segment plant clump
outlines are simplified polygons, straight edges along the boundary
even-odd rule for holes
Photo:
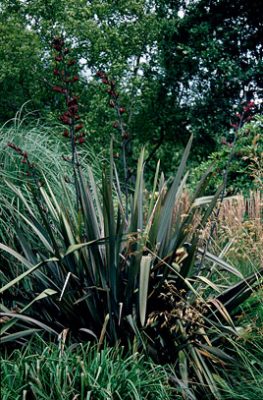
[[[7,243],[0,243],[0,250],[6,255],[3,270],[4,285],[0,290],[7,297],[1,305],[1,315],[4,325],[1,334],[3,344],[26,343],[29,337],[40,333],[59,341],[61,350],[68,342],[94,341],[100,351],[105,342],[111,345],[121,343],[127,347],[132,342],[135,348],[153,356],[156,360],[173,363],[173,377],[185,397],[196,399],[202,395],[219,399],[220,394],[217,376],[226,376],[225,372],[231,369],[236,362],[233,342],[241,337],[236,324],[238,309],[262,284],[262,267],[248,275],[243,274],[235,267],[210,251],[209,243],[201,240],[202,234],[213,213],[217,216],[225,194],[227,173],[213,196],[203,197],[212,172],[211,167],[206,171],[183,206],[188,175],[186,168],[194,137],[190,136],[173,179],[166,180],[157,162],[154,178],[147,197],[145,190],[145,152],[143,148],[138,161],[135,181],[127,191],[126,139],[123,135],[123,164],[125,181],[123,187],[112,151],[110,159],[103,169],[100,185],[96,185],[91,166],[86,178],[83,173],[76,148],[83,136],[83,126],[78,113],[78,98],[73,94],[72,86],[78,79],[65,68],[75,66],[75,60],[67,58],[70,52],[61,36],[52,40],[57,64],[53,74],[61,79],[62,85],[52,87],[55,92],[65,97],[67,109],[59,118],[66,127],[62,136],[70,137],[71,151],[71,164],[74,178],[73,185],[77,201],[73,202],[67,182],[61,182],[59,189],[63,194],[63,202],[59,201],[57,191],[50,187],[48,180],[44,177],[41,185],[33,181],[21,190],[11,183],[6,183],[18,201],[11,206],[15,227],[16,239],[12,246]],[[114,82],[108,79],[105,73],[100,72],[99,77],[108,88],[111,104],[118,113],[121,132],[123,128],[121,116],[126,110],[117,103],[118,96]],[[12,144],[11,148],[29,163],[28,158],[23,150]],[[23,211],[18,207],[19,203],[23,204]]]

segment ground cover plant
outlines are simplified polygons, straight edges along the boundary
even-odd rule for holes
[[[35,337],[23,350],[18,349],[8,354],[2,352],[1,365],[1,392],[3,399],[31,398],[35,394],[37,398],[72,398],[73,394],[81,396],[86,390],[91,399],[96,393],[96,398],[136,399],[147,398],[172,399],[182,399],[182,394],[179,388],[174,386],[172,377],[173,371],[170,366],[161,367],[130,349],[128,353],[122,348],[109,349],[105,348],[100,355],[97,349],[89,344],[79,344],[68,346],[46,343],[41,338]],[[231,373],[231,384],[222,379],[219,383],[222,399],[241,399],[246,400],[261,399],[262,395],[262,338],[263,308],[257,306],[263,302],[260,292],[245,302],[240,314],[241,323],[246,331],[242,341],[235,347],[242,363],[235,366]],[[53,391],[49,390],[52,385]]]
[[[248,274],[247,268],[242,271],[211,252],[210,240],[225,196],[227,174],[213,196],[202,197],[213,170],[209,167],[188,199],[187,207],[184,203],[187,178],[186,165],[192,147],[193,137],[189,138],[174,178],[166,180],[158,162],[152,183],[145,180],[146,157],[144,148],[140,154],[134,183],[126,165],[129,140],[122,117],[126,110],[120,102],[115,81],[102,71],[97,74],[107,89],[110,107],[114,109],[118,118],[117,127],[121,137],[121,162],[116,162],[113,149],[116,144],[112,142],[109,161],[102,166],[101,180],[97,183],[91,167],[83,167],[79,147],[87,140],[79,109],[79,99],[74,92],[74,86],[79,78],[73,71],[74,63],[62,37],[54,37],[53,44],[56,64],[53,73],[61,82],[52,86],[53,91],[61,95],[67,109],[58,117],[64,126],[63,136],[68,142],[70,153],[64,157],[71,172],[69,178],[52,187],[48,176],[34,165],[28,152],[18,144],[8,141],[7,146],[21,160],[26,172],[22,186],[6,180],[5,184],[16,200],[9,206],[10,220],[13,224],[14,238],[12,243],[0,243],[3,286],[0,291],[3,295],[1,318],[2,324],[1,341],[8,348],[27,344],[31,336],[41,333],[48,340],[59,340],[61,349],[67,343],[96,342],[98,351],[102,351],[105,342],[113,346],[121,343],[127,350],[132,342],[133,348],[150,356],[158,363],[168,363],[172,366],[171,379],[183,397],[191,399],[221,397],[222,381],[231,384],[231,372],[235,371],[242,358],[236,350],[238,341],[243,339],[243,331],[238,318],[242,304],[262,286],[262,265],[257,266]],[[204,234],[207,223],[210,223],[209,238],[205,239]],[[83,397],[91,396],[89,387],[84,386]]]
[[[1,396],[2,400],[27,399],[31,398],[60,400],[69,399],[120,399],[151,399],[168,400],[172,397],[177,398],[175,390],[168,382],[168,374],[164,367],[153,365],[141,354],[135,353],[131,355],[124,353],[124,348],[106,348],[100,351],[89,344],[78,344],[60,349],[56,344],[47,344],[39,339],[31,343],[23,350],[16,350],[10,355],[1,360],[2,365],[1,372]]]

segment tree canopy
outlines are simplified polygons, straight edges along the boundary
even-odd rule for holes
[[[108,98],[95,76],[96,71],[103,70],[117,82],[121,100],[127,110],[125,122],[134,146],[140,144],[151,145],[149,152],[149,161],[161,158],[165,169],[170,170],[177,157],[178,150],[187,140],[191,131],[194,135],[196,145],[192,157],[195,162],[199,162],[218,146],[220,139],[228,130],[234,107],[239,107],[243,100],[261,99],[263,84],[262,44],[263,30],[262,24],[263,6],[262,0],[236,0],[202,0],[194,1],[172,0],[91,1],[77,0],[4,0],[1,7],[0,28],[1,39],[0,50],[1,63],[0,70],[0,91],[6,94],[0,98],[0,118],[3,122],[12,117],[25,101],[30,100],[28,107],[32,110],[39,110],[39,115],[54,111],[56,104],[49,89],[52,78],[52,53],[50,42],[54,35],[63,35],[77,59],[82,78],[78,89],[81,95],[82,107],[88,130],[95,146],[108,143],[113,132],[114,112],[108,108]]]

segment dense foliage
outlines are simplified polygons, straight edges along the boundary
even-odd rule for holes
[[[261,248],[263,243],[262,220],[262,160],[262,119],[260,115],[262,82],[261,1],[254,0],[253,5],[241,0],[234,5],[228,0],[171,1],[145,0],[110,2],[78,0],[4,0],[0,6],[0,31],[3,37],[0,47],[2,59],[0,88],[4,93],[0,100],[0,118],[3,122],[0,141],[0,236],[1,290],[0,316],[2,325],[0,337],[5,350],[4,369],[5,397],[44,398],[52,381],[52,397],[71,396],[83,398],[168,398],[167,376],[181,398],[189,400],[220,399],[231,392],[236,375],[246,373],[257,385],[253,393],[257,396],[262,376],[258,370],[262,341],[259,336],[262,314],[258,312],[250,325],[247,320],[251,305],[260,311],[263,268]],[[168,372],[158,366],[164,385],[152,385],[152,393],[139,383],[153,384],[147,373],[142,373],[144,358],[158,364],[167,364]],[[46,345],[40,356],[33,355],[31,345],[39,335],[56,346]],[[10,391],[10,374],[17,370],[20,361],[21,370]],[[97,344],[87,361],[88,347],[79,344],[88,341]],[[39,372],[40,362],[48,355],[41,378]],[[118,369],[113,382],[110,375],[111,368]],[[125,384],[131,388],[132,395],[123,393]],[[10,350],[25,348],[9,357]],[[194,172],[186,171],[189,160]]]
[[[191,182],[192,185],[199,181],[201,176],[209,166],[213,165],[213,176],[207,188],[207,193],[214,193],[219,184],[222,182],[230,154],[232,153],[231,162],[228,167],[228,174],[227,191],[228,195],[242,192],[247,194],[252,190],[262,189],[263,185],[263,177],[262,173],[263,169],[263,118],[256,115],[250,123],[246,123],[243,128],[238,131],[236,139],[233,149],[233,131],[226,137],[222,138],[221,145],[221,149],[210,154],[207,161],[204,161],[192,171]]]
[[[197,146],[191,156],[198,163],[220,144],[221,136],[226,136],[234,106],[253,97],[260,98],[262,89],[262,22],[260,17],[263,13],[261,0],[250,2],[243,0],[232,2],[228,0],[212,1],[204,0],[195,2],[151,0],[121,1],[116,2],[48,0],[6,1],[2,3],[1,26],[3,37],[0,48],[1,58],[1,89],[7,94],[1,98],[1,120],[6,121],[27,99],[33,102],[28,106],[31,110],[50,111],[50,96],[48,89],[52,64],[49,45],[51,37],[62,32],[70,45],[74,45],[82,75],[82,81],[81,90],[83,94],[81,102],[84,107],[87,126],[93,145],[99,148],[105,143],[109,144],[115,115],[107,107],[105,95],[98,88],[94,77],[97,70],[103,69],[118,82],[120,93],[128,111],[125,121],[138,154],[138,144],[146,144],[149,150],[149,164],[154,170],[154,163],[161,157],[164,170],[169,172],[178,160],[178,149],[186,144],[189,130],[193,132]],[[38,65],[41,55],[42,66]]]
[[[59,349],[57,345],[47,344],[39,339],[22,351],[18,349],[4,359],[1,370],[1,400],[12,400],[18,398],[31,398],[44,400],[72,400],[72,398],[101,400],[105,399],[128,400],[136,399],[163,400],[169,400],[175,393],[175,389],[168,385],[168,375],[162,366],[154,366],[140,354],[124,355],[124,348],[104,349],[99,352],[97,348],[89,345],[64,346]]]
[[[199,249],[200,235],[222,191],[221,186],[212,200],[198,199],[212,170],[206,172],[186,208],[182,199],[183,191],[188,174],[183,175],[192,142],[190,138],[174,180],[169,184],[159,172],[158,165],[151,193],[146,194],[143,175],[144,157],[142,153],[139,159],[135,187],[129,199],[122,192],[113,159],[103,173],[100,190],[97,190],[91,168],[86,181],[78,164],[73,164],[75,190],[77,196],[74,202],[66,185],[62,182],[60,190],[65,196],[62,205],[44,177],[42,183],[26,153],[14,144],[9,145],[25,162],[29,172],[27,191],[18,189],[11,183],[6,183],[23,205],[22,213],[16,206],[12,207],[16,238],[13,248],[1,243],[4,286],[0,291],[5,294],[5,302],[1,305],[4,324],[2,331],[2,343],[25,340],[33,334],[43,330],[56,337],[62,330],[62,336],[69,334],[70,341],[95,339],[101,348],[104,339],[113,344],[120,340],[125,344],[136,335],[139,347],[151,355],[159,362],[168,361],[174,363],[176,380],[181,389],[193,398],[200,393],[212,393],[216,399],[219,395],[219,389],[214,375],[222,375],[222,365],[235,365],[235,357],[226,353],[222,347],[227,338],[231,349],[234,336],[240,336],[235,323],[236,309],[260,285],[262,269],[245,278],[237,269],[204,249]],[[13,258],[24,266],[13,268]],[[211,263],[218,266],[211,275]],[[199,206],[208,203],[205,209]],[[41,315],[38,311],[41,302]]]

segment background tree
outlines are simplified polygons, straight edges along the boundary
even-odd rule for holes
[[[40,45],[39,40],[35,32],[25,29],[25,26],[19,15],[9,15],[5,14],[0,17],[0,35],[1,39],[0,52],[0,90],[1,94],[0,107],[0,120],[4,122],[8,119],[13,118],[20,107],[28,100],[32,100],[31,108],[35,110],[44,105],[40,104],[40,100],[43,95],[38,82],[40,76],[43,69],[41,59]]]
[[[108,107],[109,100],[104,88],[95,77],[96,70],[103,70],[117,82],[121,100],[127,110],[124,119],[135,150],[143,144],[148,148],[148,167],[158,158],[162,158],[162,166],[167,171],[174,169],[181,148],[187,141],[190,131],[195,135],[195,150],[192,155],[192,162],[197,163],[218,147],[221,138],[229,129],[230,119],[234,111],[233,106],[238,106],[241,101],[262,96],[262,22],[263,4],[261,0],[246,1],[214,0],[185,1],[139,0],[111,2],[75,0],[41,0],[13,1],[5,0],[2,6],[2,21],[7,21],[4,28],[5,39],[0,47],[0,52],[3,56],[2,70],[12,72],[3,74],[1,90],[7,94],[1,100],[1,121],[11,117],[24,101],[31,99],[38,108],[47,109],[49,97],[47,84],[40,84],[39,76],[48,80],[52,69],[49,43],[54,34],[63,34],[67,41],[74,46],[74,54],[78,59],[83,85],[79,86],[90,142],[99,150],[114,134],[118,145],[120,138],[112,126],[115,118],[114,110]],[[17,80],[21,82],[11,89],[7,85]]]

